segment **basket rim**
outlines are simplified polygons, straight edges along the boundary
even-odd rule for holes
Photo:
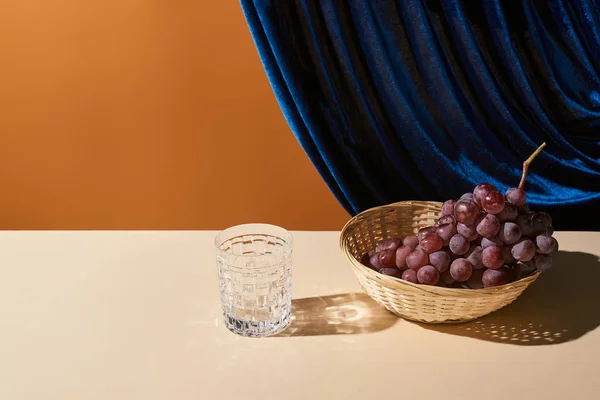
[[[392,286],[397,288],[408,287],[427,293],[437,295],[448,295],[452,296],[470,294],[476,296],[497,294],[500,291],[511,290],[516,284],[523,283],[530,283],[538,278],[542,271],[537,270],[530,275],[520,279],[503,285],[486,288],[475,289],[453,288],[447,288],[436,286],[416,284],[394,277],[382,274],[365,266],[353,257],[346,245],[346,234],[350,227],[369,214],[388,209],[393,209],[405,205],[412,205],[435,206],[440,207],[443,203],[435,201],[428,201],[408,200],[372,207],[361,212],[348,220],[340,232],[340,237],[339,241],[340,249],[355,270],[371,279],[377,280],[388,286]]]

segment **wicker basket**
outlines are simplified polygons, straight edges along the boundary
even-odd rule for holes
[[[399,316],[410,320],[429,323],[458,323],[473,320],[497,310],[511,303],[539,276],[540,271],[518,281],[505,285],[491,288],[473,289],[446,288],[414,284],[400,279],[378,273],[361,264],[359,260],[367,252],[373,250],[379,241],[386,239],[414,234],[421,228],[432,225],[439,214],[441,203],[435,202],[405,201],[367,210],[352,218],[344,227],[341,233],[340,242],[341,249],[350,262],[355,274],[366,293],[378,303]]]

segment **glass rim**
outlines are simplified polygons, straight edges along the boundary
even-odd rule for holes
[[[284,253],[291,253],[293,242],[293,236],[290,231],[280,226],[266,223],[246,223],[229,227],[222,230],[215,236],[213,242],[217,253],[226,254],[230,254],[221,249],[221,245],[228,240],[245,235],[265,235],[278,237],[278,238],[283,240],[286,244]],[[228,232],[233,232],[237,230],[245,228],[256,228],[258,231],[251,233],[245,233],[241,235],[232,234],[228,234]],[[241,258],[247,257],[252,258],[261,257],[261,255],[246,254],[234,255]],[[272,230],[279,231],[281,235],[267,233],[261,230]]]

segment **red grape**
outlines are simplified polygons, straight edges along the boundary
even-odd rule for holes
[[[418,283],[417,274],[416,270],[408,269],[402,273],[401,279],[414,283]]]
[[[532,225],[532,231],[531,235],[535,236],[537,235],[544,234],[546,233],[546,229],[543,224],[543,222],[539,220],[532,217],[531,221]]]
[[[493,191],[497,191],[497,189],[492,185],[488,183],[483,183],[478,185],[474,188],[473,195],[473,199],[477,205],[481,206],[481,199],[486,196],[489,192]]]
[[[551,268],[552,266],[552,256],[543,254],[537,254],[534,259],[534,263],[536,268],[540,271],[545,271]]]
[[[446,271],[449,267],[451,259],[450,254],[445,251],[437,251],[429,254],[429,264],[436,268],[440,273]]]
[[[443,240],[437,233],[428,234],[423,236],[419,243],[420,247],[428,253],[428,254],[439,250],[443,247]]]
[[[497,214],[497,216],[500,222],[515,221],[518,216],[518,211],[516,207],[512,204],[506,201],[504,209],[501,212]]]
[[[552,220],[549,214],[544,212],[538,212],[533,215],[532,219],[534,220],[538,220],[542,223],[545,228],[552,226]]]
[[[467,281],[467,285],[472,289],[479,289],[483,288],[483,284],[482,280],[483,274],[485,270],[483,269],[478,269],[480,270],[475,270],[473,271],[471,276]]]
[[[534,271],[536,268],[534,261],[530,261],[524,262],[518,261],[515,266],[517,270],[528,274]]]
[[[518,211],[519,215],[526,215],[530,213],[530,210],[527,204],[523,204],[525,205],[519,207],[517,206]]]
[[[463,256],[462,254],[462,258],[468,258],[472,253],[478,246],[476,244],[470,243],[470,245],[468,250]],[[457,256],[456,258],[458,258]]]
[[[485,211],[480,211],[479,215],[478,215],[474,224],[475,227],[484,219],[487,214]]]
[[[553,235],[554,231],[554,228],[551,226],[550,226],[546,228],[546,234],[551,235]]]
[[[382,250],[395,250],[402,245],[402,241],[398,238],[393,238],[386,241],[382,244]]]
[[[377,270],[377,271],[383,267],[380,262],[379,257],[379,253],[376,253],[370,257],[370,264],[373,269]]]
[[[370,257],[369,253],[364,253],[360,260],[360,263],[369,268],[371,268],[370,261]]]
[[[453,200],[448,200],[444,202],[441,208],[441,216],[452,215],[453,215],[454,211],[454,207],[455,201]]]
[[[442,239],[444,247],[448,245],[451,238],[457,233],[457,229],[455,225],[451,224],[444,224],[437,227],[437,235]]]
[[[379,254],[379,258],[380,264],[384,267],[395,267],[396,265],[396,251],[394,250],[388,249],[386,250],[382,250]]]
[[[454,216],[458,222],[468,225],[474,223],[480,211],[478,206],[473,201],[465,200],[459,200],[454,207]]]
[[[416,271],[428,263],[428,255],[424,250],[418,247],[406,257],[406,262],[408,267]]]
[[[482,256],[483,248],[479,246],[476,246],[471,253],[467,258],[467,261],[469,261],[475,270],[483,269],[484,267],[482,260]]]
[[[536,240],[536,247],[538,252],[544,254],[551,254],[555,249],[555,244],[556,246],[555,240],[552,236],[545,234],[541,235],[538,235],[535,240]]]
[[[458,223],[457,226],[457,232],[468,240],[471,241],[476,239],[478,235],[474,225],[466,225],[462,223]]]
[[[458,258],[453,261],[450,267],[450,273],[453,279],[457,281],[462,282],[467,281],[470,277],[472,273],[473,269],[471,264],[467,260],[463,258]]]
[[[434,267],[430,265],[426,265],[418,270],[417,274],[417,278],[420,283],[427,285],[436,285],[439,280],[440,276],[438,270]]]
[[[404,246],[406,246],[414,249],[415,248],[418,246],[419,240],[417,236],[415,235],[410,235],[405,237],[403,242]]]
[[[511,251],[514,258],[519,261],[530,261],[535,255],[535,249],[536,249],[535,245],[530,239],[525,239],[520,241],[514,245]]]
[[[455,280],[452,276],[449,269],[442,273],[440,278],[442,282],[446,284],[446,285],[450,285],[454,283],[455,281]]]
[[[512,222],[506,222],[502,224],[498,233],[498,237],[505,243],[509,244],[513,244],[517,242],[521,237],[521,230],[517,224]]]
[[[396,250],[396,267],[402,270],[408,268],[406,263],[406,259],[409,254],[414,250],[410,247],[406,246],[402,246]]]
[[[437,229],[437,228],[433,226],[428,226],[430,227],[426,227],[419,230],[417,236],[418,240],[421,241],[424,236],[431,233],[436,233]]]
[[[461,200],[466,200],[473,201],[474,199],[473,193],[467,192],[469,193],[465,193],[458,199]]]
[[[537,212],[532,215],[532,219],[533,227],[534,234],[546,234],[549,228],[553,231],[552,226],[552,220],[549,214],[542,212]]]
[[[387,268],[381,268],[378,272],[385,275],[392,276],[397,278],[401,278],[402,276],[402,271],[396,268],[392,268],[391,267]]]
[[[516,269],[513,269],[514,276],[516,281],[520,280],[530,275],[532,273],[525,272],[519,269],[515,268]]]
[[[501,239],[497,237],[491,237],[489,238],[483,238],[481,244],[482,248],[486,248],[490,246],[495,246],[502,247],[503,243]]]
[[[529,236],[532,234],[533,230],[533,224],[529,215],[527,214],[523,214],[525,215],[519,215],[516,220],[516,223],[519,227],[521,231],[522,236]]]
[[[503,285],[509,282],[509,272],[507,268],[500,268],[496,269],[488,269],[484,271],[482,278],[482,283],[485,288]]]
[[[514,263],[515,259],[512,255],[511,249],[512,251],[512,246],[507,246],[503,247],[503,255],[504,263],[506,264],[510,264]]]
[[[484,266],[491,269],[495,269],[499,268],[504,264],[503,257],[503,251],[501,247],[495,246],[490,246],[483,249],[482,254],[482,262]]]
[[[553,253],[558,251],[559,250],[559,246],[558,242],[554,237],[553,239],[555,243],[555,248],[553,252]]]
[[[498,232],[500,228],[500,223],[497,217],[491,214],[487,214],[476,227],[477,233],[484,237],[490,237],[495,236]]]
[[[446,215],[441,217],[436,221],[437,226],[440,226],[446,224],[451,224],[455,225],[456,223],[456,222],[455,218],[451,215]]]
[[[461,235],[460,234],[456,234],[451,238],[449,243],[449,247],[452,253],[459,255],[462,255],[466,253],[469,249],[470,245],[468,240]]]
[[[516,187],[515,187],[508,189],[505,195],[508,202],[509,202],[518,207],[519,207],[523,206],[526,202],[526,192],[523,190]]]
[[[487,212],[491,214],[498,214],[503,210],[505,202],[504,197],[500,192],[496,191],[489,191],[485,196],[481,197],[481,207]]]

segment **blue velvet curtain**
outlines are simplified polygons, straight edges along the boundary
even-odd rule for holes
[[[600,11],[594,0],[372,0],[285,0],[241,0],[241,4],[271,85],[292,131],[335,196],[351,215],[376,205],[409,199],[440,200],[455,198],[482,182],[490,182],[502,190],[519,184],[522,162],[545,140],[547,147],[531,166],[526,187],[530,208],[550,212],[556,229],[598,229],[600,225]]]

